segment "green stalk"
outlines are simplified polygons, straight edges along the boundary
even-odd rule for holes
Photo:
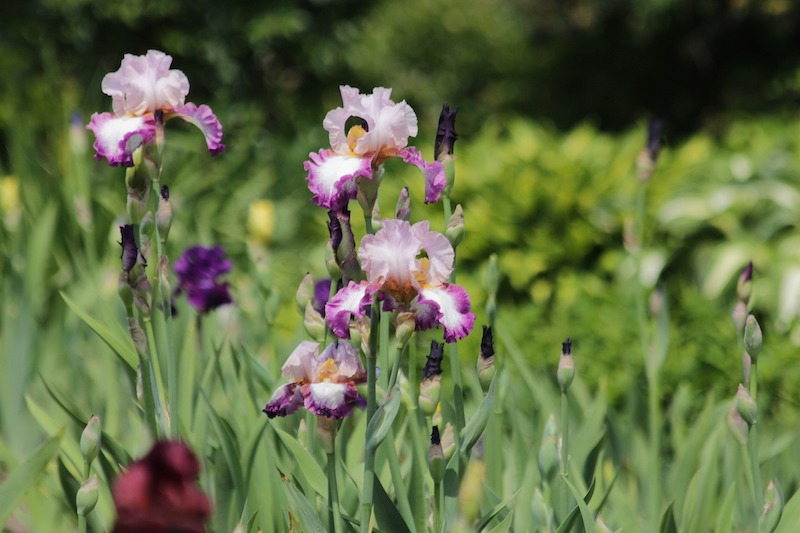
[[[750,463],[752,472],[753,484],[753,498],[755,527],[754,531],[758,533],[759,529],[759,514],[762,508],[763,503],[762,498],[762,482],[761,478],[758,445],[758,427],[756,422],[749,427],[748,447],[750,454]],[[750,394],[754,402],[758,405],[757,398],[757,359],[752,361],[751,371]]]
[[[561,464],[561,474],[562,478],[560,484],[560,492],[561,513],[565,518],[568,510],[568,493],[565,481],[568,477],[569,449],[569,416],[568,395],[566,391],[561,391],[561,409],[562,431]]]
[[[394,429],[390,429],[384,441],[386,445],[387,457],[389,464],[392,481],[394,487],[398,505],[398,510],[405,521],[411,533],[415,533],[416,531],[414,519],[403,479],[396,448]],[[414,420],[409,422],[413,424]]]
[[[455,411],[455,424],[456,446],[459,445],[460,434],[465,425],[465,414],[463,400],[463,385],[461,373],[459,352],[457,343],[452,343],[449,347],[449,352],[451,367],[451,373],[453,384],[453,396]],[[452,214],[450,198],[445,194],[442,198],[445,226],[446,228]],[[454,257],[453,269],[448,280],[453,284],[456,279],[456,263]]]
[[[373,302],[371,316],[371,322],[369,342],[369,353],[366,354],[367,358],[367,428],[377,409],[376,398],[376,360],[377,356],[380,315],[380,304],[376,297]],[[369,531],[373,503],[375,450],[365,445],[365,452],[363,486],[361,502],[360,525],[360,532],[365,533]],[[365,444],[369,439],[369,435],[365,435]]]
[[[169,432],[164,416],[162,397],[164,388],[160,372],[160,367],[157,356],[157,350],[152,323],[150,317],[145,317],[144,322],[150,355],[148,359],[148,371],[151,390],[151,394],[157,421],[160,428],[160,436],[167,436]],[[144,375],[144,368],[143,371],[143,386],[146,379]],[[147,395],[147,390],[145,387],[145,395]]]
[[[333,442],[333,450],[327,454],[328,485],[329,493],[329,500],[331,508],[329,518],[329,530],[335,533],[342,533],[344,530],[340,508],[338,490],[337,470],[335,448],[335,433],[332,438]]]
[[[442,493],[441,488],[442,482],[435,482],[434,487],[434,532],[439,533],[442,531],[441,508],[441,501]]]
[[[78,514],[77,516],[78,520],[78,532],[81,533],[87,533],[87,525],[86,518],[83,514],[79,513]]]
[[[660,449],[661,419],[658,372],[657,370],[648,375],[648,398],[649,414],[650,448],[650,507],[651,515],[655,521],[655,524],[659,522],[661,490],[661,462]]]

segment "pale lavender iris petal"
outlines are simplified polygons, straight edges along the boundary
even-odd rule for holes
[[[347,205],[348,201],[356,197],[357,189],[355,178],[360,176],[370,180],[373,176],[370,159],[338,154],[331,150],[323,150],[308,154],[311,160],[304,163],[304,169],[308,172],[307,179],[309,188],[314,195],[311,200],[316,205],[330,209],[337,210]]]
[[[358,257],[370,283],[383,284],[391,281],[392,285],[405,286],[417,286],[417,281],[415,275],[419,273],[419,263],[417,257],[421,250],[421,241],[415,237],[408,222],[396,219],[385,219],[382,223],[382,228],[375,235],[367,235],[362,238],[358,253]]]
[[[127,113],[138,115],[154,112],[159,109],[171,110],[183,105],[185,97],[189,91],[189,82],[181,70],[170,70],[172,57],[156,50],[149,50],[145,56],[125,55],[118,70],[105,76],[101,85],[103,92],[112,97],[113,109],[118,116]]]
[[[319,416],[341,419],[349,415],[355,406],[363,407],[365,402],[352,382],[342,383],[321,382],[308,384],[302,387],[305,400],[305,407],[311,412]]]
[[[360,154],[375,153],[384,150],[400,149],[406,147],[410,136],[416,136],[418,129],[416,116],[412,108],[404,101],[397,104],[391,101],[391,89],[379,87],[374,89],[371,95],[362,96],[362,104],[365,110],[363,115],[358,115],[367,122],[368,132],[356,142],[355,153]]]
[[[326,318],[331,329],[339,338],[350,338],[349,325],[351,316],[360,317],[364,315],[364,309],[370,305],[372,295],[377,288],[366,282],[356,283],[352,281],[347,286],[341,289],[337,293],[326,305]]]
[[[366,372],[358,356],[358,350],[349,343],[345,342],[341,342],[336,345],[331,344],[332,350],[329,356],[332,357],[338,368],[337,375],[342,379],[357,382],[363,382],[366,378]]]
[[[428,258],[428,270],[425,282],[429,285],[437,285],[445,282],[451,274],[455,256],[453,248],[446,236],[438,232],[431,231],[429,221],[422,221],[412,225],[411,230],[415,238],[419,240],[421,249],[425,252]]]
[[[352,116],[360,117],[364,111],[360,104],[360,97],[358,89],[347,86],[340,86],[340,91],[343,102],[343,107],[338,107],[328,112],[323,121],[323,128],[328,131],[330,144],[333,150],[340,153],[346,153],[350,150],[347,141],[346,120]]]
[[[400,151],[399,155],[401,156],[404,162],[411,164],[419,168],[422,172],[426,181],[425,190],[425,203],[435,203],[439,198],[446,185],[446,175],[444,167],[441,162],[436,161],[432,162],[428,162],[424,160],[420,152],[415,147],[407,147]]]
[[[198,106],[192,103],[188,103],[180,107],[175,108],[173,112],[167,115],[167,119],[172,118],[179,118],[196,126],[204,134],[209,152],[213,155],[217,155],[225,149],[225,145],[221,143],[223,132],[221,124],[212,111],[210,107],[205,104]]]
[[[287,359],[282,368],[282,374],[283,376],[296,381],[306,381],[312,379],[315,363],[316,353],[320,343],[309,341],[302,341]]]
[[[417,314],[417,320],[421,321],[420,312],[426,313],[431,311],[423,308],[437,306],[438,310],[437,322],[445,328],[444,338],[448,342],[453,342],[466,336],[473,328],[475,316],[470,310],[471,306],[467,291],[460,286],[449,284],[440,285],[442,286],[421,289],[417,304],[421,309]]]
[[[277,416],[286,416],[294,412],[305,403],[301,392],[301,388],[296,383],[292,382],[280,386],[275,392],[272,397],[263,410],[269,418],[273,418]]]
[[[110,113],[94,113],[87,128],[93,131],[96,139],[93,146],[96,152],[95,158],[99,160],[105,157],[111,165],[133,166],[132,153],[143,144],[150,142],[154,138],[156,131],[155,123],[152,116],[143,116],[139,117],[129,116],[118,117]]]

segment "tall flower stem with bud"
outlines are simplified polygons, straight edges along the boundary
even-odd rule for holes
[[[749,395],[742,385],[737,396],[737,405],[742,416],[748,424],[749,428],[748,445],[750,453],[750,461],[753,474],[753,500],[756,518],[756,527],[758,524],[759,514],[762,508],[762,484],[758,448],[757,403],[757,395],[758,385],[757,374],[758,362],[763,340],[763,335],[759,324],[754,315],[749,313],[745,322],[743,342],[746,354],[751,361]]]
[[[562,351],[558,366],[557,377],[561,393],[561,422],[562,426],[561,467],[560,499],[562,512],[566,516],[568,501],[568,493],[566,483],[569,471],[569,402],[568,391],[574,379],[575,371],[574,360],[572,354],[572,339],[567,339],[562,345]]]
[[[380,309],[381,305],[375,296],[371,311],[371,323],[368,346],[369,353],[366,354],[367,364],[367,428],[377,409],[376,392],[376,363],[378,347]],[[367,446],[365,448],[364,473],[362,489],[360,520],[360,533],[367,533],[370,529],[370,523],[373,505],[375,449]],[[366,435],[365,440],[369,440],[369,435]]]

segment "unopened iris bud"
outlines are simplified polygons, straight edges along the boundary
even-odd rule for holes
[[[462,242],[464,235],[464,217],[463,210],[460,204],[455,207],[454,211],[449,220],[446,227],[445,234],[454,249]]]
[[[757,407],[756,403],[752,398],[748,390],[741,384],[738,386],[736,406],[739,414],[743,418],[750,428],[757,423]]]
[[[573,381],[575,373],[575,369],[574,360],[571,351],[572,338],[568,338],[565,342],[562,343],[562,353],[559,362],[557,373],[557,379],[562,393],[566,393],[571,385]]]
[[[738,335],[743,336],[745,324],[748,313],[747,308],[747,304],[741,300],[736,302],[733,309],[732,315],[732,319]]]
[[[486,392],[490,385],[495,373],[495,364],[492,327],[484,325],[479,355],[477,363],[477,372],[482,389]]]
[[[551,479],[556,470],[559,461],[558,444],[558,430],[554,415],[550,414],[544,427],[542,440],[538,455],[538,465],[542,479]]]
[[[439,483],[443,480],[446,466],[445,458],[443,448],[442,448],[438,426],[433,426],[431,437],[431,442],[428,454],[428,464],[434,483]]]
[[[783,498],[780,488],[775,482],[771,480],[768,485],[765,494],[763,508],[759,520],[759,531],[770,533],[774,531],[780,521],[784,505]]]
[[[131,315],[133,311],[134,298],[132,289],[130,285],[128,272],[121,270],[118,282],[118,293],[120,298],[125,306],[127,315]]]
[[[120,227],[122,252],[121,256],[122,268],[125,272],[129,272],[136,264],[138,256],[138,248],[135,239],[135,229],[133,225],[124,225]]]
[[[295,296],[297,306],[300,312],[304,314],[307,304],[313,299],[315,287],[313,279],[310,273],[306,273],[297,289]]]
[[[320,416],[317,419],[317,435],[322,446],[327,455],[334,452],[334,444],[336,433],[336,419]]]
[[[550,531],[554,528],[552,527],[553,517],[553,512],[546,502],[540,488],[535,488],[531,504],[531,509],[534,522],[537,531]]]
[[[149,256],[150,244],[150,236],[154,226],[153,217],[152,213],[148,211],[142,218],[139,224],[139,253],[143,263],[146,263],[145,258]]]
[[[453,427],[448,421],[445,425],[445,429],[441,436],[441,443],[445,458],[446,461],[449,461],[453,454],[455,450],[455,432]]]
[[[458,109],[453,109],[445,104],[442,108],[439,119],[435,143],[434,152],[436,160],[443,162],[447,159],[452,159],[455,143],[458,138],[455,128],[455,121]]]
[[[321,342],[324,338],[326,325],[324,319],[318,311],[314,309],[314,308],[310,300],[306,306],[304,316],[304,327],[309,336],[316,341]]]
[[[408,312],[399,312],[397,318],[395,333],[399,349],[404,348],[409,339],[410,339],[416,328],[416,323],[415,314]]]
[[[744,331],[744,344],[747,351],[751,358],[753,363],[756,363],[761,350],[763,338],[761,329],[754,315],[752,313],[747,316]]]
[[[433,425],[442,426],[443,424],[443,419],[441,403],[438,403],[431,417],[432,423]]]
[[[173,217],[172,206],[169,197],[169,189],[167,185],[162,185],[160,193],[160,199],[158,205],[156,220],[159,235],[162,241],[166,241],[169,233]]]
[[[396,211],[395,218],[408,222],[410,219],[410,197],[408,187],[403,187],[400,193],[396,206]]]
[[[80,450],[85,463],[89,465],[96,459],[99,453],[101,445],[101,426],[99,416],[93,415],[89,420],[85,428],[82,433],[80,441]]]
[[[93,475],[90,479],[83,483],[76,494],[76,506],[78,514],[84,516],[88,515],[94,508],[98,500],[98,479],[96,475]]]
[[[727,423],[729,428],[738,442],[743,446],[747,445],[748,439],[748,426],[747,424],[740,414],[737,407],[737,402],[733,401],[731,404],[727,417]]]
[[[432,340],[430,353],[423,369],[423,375],[420,387],[420,392],[418,400],[420,410],[427,416],[431,416],[436,410],[439,402],[441,387],[441,377],[442,371],[441,364],[444,356],[443,353],[444,344]]]
[[[331,210],[328,212],[329,218],[328,226],[330,237],[330,247],[333,252],[333,256],[337,265],[341,268],[341,273],[337,275],[332,271],[332,265],[328,265],[330,276],[333,279],[338,279],[343,275],[352,280],[358,280],[361,272],[356,253],[355,238],[351,228],[350,213],[345,208],[337,211]]]
[[[638,174],[640,181],[647,181],[651,176],[661,148],[661,139],[663,126],[661,121],[653,118],[648,125],[648,136],[646,145],[637,159]]]
[[[325,263],[328,274],[332,279],[339,279],[343,276],[343,272],[336,258],[336,253],[332,246],[330,242],[326,246],[325,259]]]
[[[752,292],[752,286],[753,264],[751,260],[746,266],[740,275],[737,281],[737,296],[738,300],[746,304],[749,302]]]

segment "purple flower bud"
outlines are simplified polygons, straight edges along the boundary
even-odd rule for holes
[[[495,353],[493,345],[493,335],[491,326],[483,325],[483,331],[482,338],[480,348],[480,358],[487,359],[493,357]]]
[[[443,351],[444,344],[433,341],[431,343],[431,349],[423,371],[423,380],[442,374],[441,364],[444,356]]]
[[[455,128],[455,120],[458,109],[451,109],[446,103],[442,108],[440,115],[435,142],[435,156],[437,160],[441,160],[440,157],[444,154],[449,155],[453,155],[454,144],[458,137]]]
[[[319,281],[314,284],[314,294],[312,300],[313,309],[317,311],[324,319],[325,315],[325,306],[330,296],[330,292],[332,281],[326,278]]]
[[[662,146],[661,140],[663,129],[663,122],[658,119],[651,119],[648,125],[648,136],[646,148],[652,161],[656,160]]]
[[[431,445],[441,445],[440,434],[438,427],[438,426],[434,425],[432,429],[431,438]]]
[[[202,313],[206,313],[222,305],[232,303],[232,299],[229,293],[227,282],[221,283],[217,281],[217,277],[230,271],[232,267],[231,262],[225,258],[225,251],[220,247],[207,248],[200,246],[196,246],[186,250],[175,264],[174,269],[178,279],[178,286],[176,293],[186,292],[190,304]]]
[[[135,240],[134,225],[126,225],[120,226],[122,252],[121,257],[123,270],[129,272],[136,264],[138,253],[138,249]]]

